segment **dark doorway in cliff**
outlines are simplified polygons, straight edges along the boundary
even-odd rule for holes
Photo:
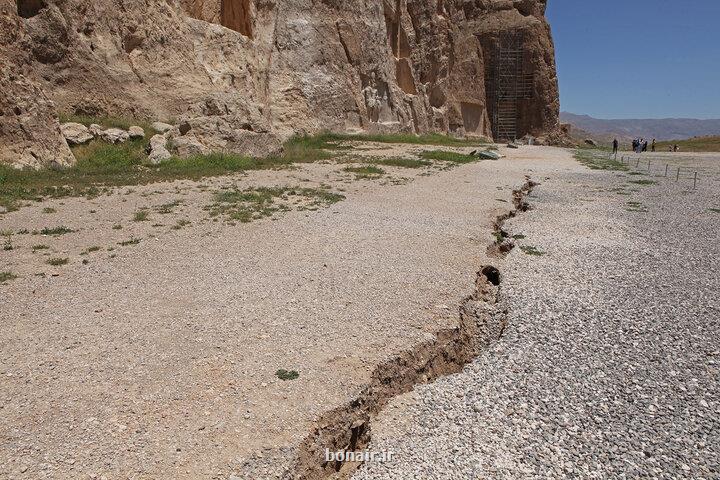
[[[30,18],[35,16],[43,9],[47,6],[45,0],[17,0],[17,11],[19,16],[25,18]]]
[[[253,38],[252,18],[251,9],[251,0],[221,0],[221,24],[226,27],[236,31],[250,38]]]

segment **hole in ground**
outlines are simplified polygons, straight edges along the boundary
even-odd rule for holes
[[[492,266],[484,266],[480,273],[486,278],[488,282],[495,286],[499,286],[501,282],[501,278],[500,273],[498,269]]]

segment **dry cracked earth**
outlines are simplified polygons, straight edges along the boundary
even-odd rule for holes
[[[565,150],[542,147],[501,150],[508,158],[447,168],[437,164],[420,169],[385,168],[384,176],[360,176],[331,161],[301,165],[293,169],[118,189],[99,197],[49,200],[0,216],[6,249],[0,250],[0,271],[12,271],[18,277],[0,284],[0,411],[0,478],[176,478],[241,479],[333,477],[333,466],[303,450],[314,433],[333,422],[326,414],[361,397],[383,363],[460,327],[459,309],[475,290],[478,268],[491,264],[501,271],[495,311],[506,311],[504,334],[461,371],[395,397],[362,431],[369,451],[393,451],[393,461],[364,463],[354,478],[718,478],[718,246],[718,182],[711,174],[693,191],[686,183],[622,172],[589,170]],[[539,183],[527,200],[533,207],[502,225],[515,247],[505,258],[490,254],[496,218],[514,210],[513,193],[529,177]],[[413,147],[365,145],[369,155],[413,154]],[[709,158],[703,166],[712,172],[718,159]],[[353,471],[341,467],[337,476],[348,477]]]

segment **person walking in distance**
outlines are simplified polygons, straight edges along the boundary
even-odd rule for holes
[[[651,147],[651,151],[654,152],[656,151],[656,139],[653,139],[652,142]]]
[[[613,154],[616,155],[617,155],[619,146],[619,143],[616,137],[613,142]]]

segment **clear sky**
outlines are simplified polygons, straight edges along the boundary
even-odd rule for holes
[[[720,0],[548,0],[547,16],[551,25],[555,42],[560,86],[561,110],[603,118],[664,118],[669,117],[720,118]]]

